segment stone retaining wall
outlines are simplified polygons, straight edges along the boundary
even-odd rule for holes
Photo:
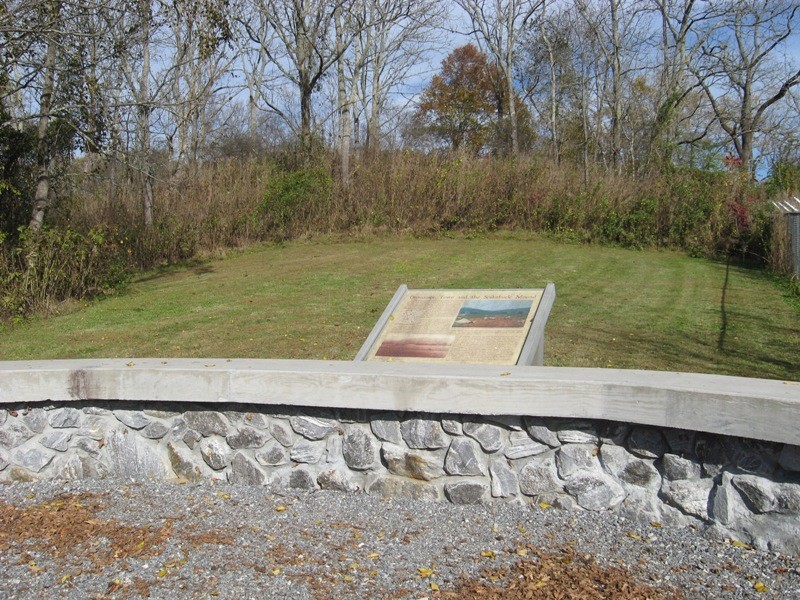
[[[498,501],[581,510],[615,510],[635,518],[671,525],[703,524],[758,547],[800,554],[800,446],[682,430],[630,425],[618,422],[548,418],[411,413],[233,404],[136,403],[90,401],[0,406],[0,481],[97,477],[189,479],[209,479],[286,489],[359,491],[431,501],[446,500],[458,504]]]

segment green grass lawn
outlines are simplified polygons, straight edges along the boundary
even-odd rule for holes
[[[28,324],[0,329],[0,360],[91,357],[228,357],[352,359],[399,284],[415,288],[494,288],[541,287],[553,280],[558,294],[547,328],[545,363],[549,365],[630,368],[718,373],[795,380],[800,380],[800,304],[764,272],[731,266],[726,280],[726,265],[671,252],[639,251],[560,243],[547,238],[512,234],[500,234],[468,239],[370,238],[364,241],[301,241],[266,247],[192,267],[141,277],[119,295]]]

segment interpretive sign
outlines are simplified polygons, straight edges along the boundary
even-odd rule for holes
[[[358,354],[355,360],[473,363],[510,365],[519,364],[542,364],[544,326],[555,296],[554,284],[549,284],[545,289],[487,290],[410,290],[405,286],[401,286]]]

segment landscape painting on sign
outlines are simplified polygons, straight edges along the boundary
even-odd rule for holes
[[[416,358],[445,358],[451,347],[454,337],[447,335],[401,335],[396,336],[389,336],[382,342],[375,355],[379,357]]]
[[[532,305],[532,300],[503,300],[482,299],[478,300],[468,300],[462,305],[452,327],[499,328],[516,328],[524,326]]]

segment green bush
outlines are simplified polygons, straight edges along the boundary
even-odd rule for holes
[[[260,208],[266,219],[266,225],[269,230],[290,234],[293,224],[306,225],[308,218],[320,208],[330,203],[334,182],[330,174],[324,168],[303,168],[288,172],[277,172],[268,180]]]
[[[69,228],[61,230],[45,228],[35,232],[26,227],[19,230],[19,242],[13,247],[7,247],[5,239],[0,239],[0,319],[17,319],[24,318],[53,304],[68,299],[83,299],[106,294],[121,285],[127,278],[124,260],[116,242],[101,230],[91,230],[84,234]]]

